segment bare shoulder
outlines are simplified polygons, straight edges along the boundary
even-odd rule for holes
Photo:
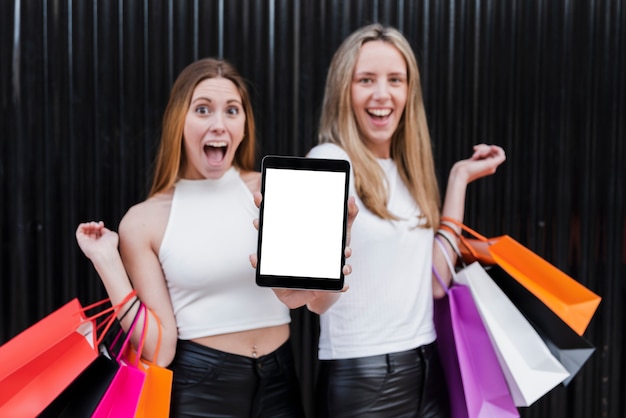
[[[254,171],[240,171],[240,176],[248,188],[252,193],[259,192],[261,188],[261,173]]]
[[[119,228],[120,239],[124,241],[132,241],[136,243],[142,242],[149,245],[154,248],[158,248],[165,231],[171,207],[173,192],[173,188],[167,191],[159,193],[131,207],[121,220]]]

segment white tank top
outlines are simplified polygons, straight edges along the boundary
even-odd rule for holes
[[[179,338],[185,340],[290,323],[289,309],[279,301],[271,289],[257,286],[255,282],[255,271],[249,263],[249,255],[257,251],[257,232],[252,223],[258,214],[252,195],[236,169],[232,168],[219,179],[191,180],[179,180],[175,186],[170,215],[159,253],[177,323]]]
[[[338,359],[362,357],[408,350],[434,341],[436,337],[432,316],[433,302],[431,277],[433,234],[433,229],[417,228],[420,211],[400,177],[395,163],[390,159],[380,159],[379,163],[387,176],[389,201],[387,207],[400,220],[383,220],[369,211],[358,197],[354,189],[353,172],[350,181],[350,194],[355,196],[359,211],[351,230],[351,241],[352,255],[347,261],[354,270],[345,278],[349,288],[328,311],[320,316],[319,359]],[[308,156],[315,158],[332,158],[349,159],[344,150],[334,144],[323,144],[312,149]]]

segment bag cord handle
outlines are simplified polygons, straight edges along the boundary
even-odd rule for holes
[[[473,236],[480,241],[490,244],[489,243],[488,239],[474,230],[468,227],[461,222],[455,219],[448,217],[441,217],[441,224],[442,230],[448,230],[453,233],[458,237],[461,243],[475,259],[479,257],[473,247],[469,244],[463,234],[456,229],[455,226],[460,227],[462,231],[465,231]]]
[[[440,248],[443,254],[452,276],[452,282],[456,281],[456,272],[449,255],[447,250],[439,237],[435,235],[435,241]],[[437,279],[447,295],[449,291],[449,287],[445,283],[437,271],[433,263],[432,268],[433,273]]]
[[[449,217],[443,216],[445,217],[441,217],[441,223],[445,225],[446,224],[450,225],[451,224],[460,227],[464,231],[470,234],[481,241],[488,242],[488,239],[474,230],[470,228],[461,222],[455,219]],[[453,228],[451,228],[456,235],[460,237],[462,234],[458,232]]]
[[[436,231],[436,235],[440,236],[445,239],[445,240],[450,246],[454,252],[457,256],[457,260],[460,262],[463,267],[467,267],[462,254],[457,244],[457,240],[451,234],[448,229],[440,229]]]

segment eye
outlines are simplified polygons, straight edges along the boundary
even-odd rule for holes
[[[357,82],[360,84],[371,84],[373,81],[374,80],[370,77],[362,77],[357,80]]]
[[[227,114],[231,116],[235,116],[239,115],[240,111],[240,108],[237,106],[229,106],[226,111]]]
[[[211,111],[208,106],[202,105],[195,107],[195,112],[202,115],[207,115],[211,113]]]
[[[389,78],[389,81],[393,84],[401,84],[405,82],[405,80],[403,77],[397,76],[393,76]]]

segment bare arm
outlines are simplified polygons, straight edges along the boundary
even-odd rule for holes
[[[118,250],[119,237],[117,233],[105,227],[101,221],[82,223],[78,226],[76,233],[77,242],[84,253],[91,261],[101,280],[113,306],[122,302],[133,289],[132,285],[129,279]],[[120,314],[126,313],[121,324],[124,330],[128,330],[140,306],[136,305],[133,298],[120,308]],[[143,322],[136,329],[132,337],[132,343],[137,347],[139,340]],[[143,357],[151,358],[153,347],[149,344],[144,344]],[[156,323],[149,320],[149,333],[151,323]]]
[[[98,222],[93,222],[81,223],[76,230],[76,238],[80,248],[83,252],[92,262],[104,285],[112,304],[115,305],[121,302],[133,289],[127,275],[118,251],[118,247],[119,239],[118,234],[105,227],[103,221]],[[124,313],[131,303],[130,301],[127,305],[122,307],[121,311]]]
[[[120,227],[120,235],[127,238],[122,246],[125,250],[126,265],[122,260],[118,247],[120,236],[104,226],[103,222],[93,222],[83,223],[78,226],[76,233],[77,242],[84,253],[92,262],[101,279],[113,306],[120,303],[133,289],[137,290],[137,296],[148,308],[151,316],[148,321],[148,332],[142,353],[143,357],[155,361],[164,366],[170,363],[175,351],[177,332],[175,321],[165,282],[158,258],[149,243],[149,236],[141,231],[146,225],[136,223],[134,219],[139,215],[144,219],[143,214],[136,211],[125,216]],[[157,343],[158,331],[153,315],[158,315],[162,329],[162,338],[159,359],[153,358]],[[122,327],[128,330],[139,307],[135,304],[123,320]],[[131,339],[135,346],[139,343],[143,322],[139,322]],[[125,312],[131,305],[131,300],[119,312]],[[135,280],[131,282],[127,270]]]
[[[157,343],[158,333],[155,320],[150,320],[143,353],[145,357],[154,361],[163,366],[167,366],[172,360],[175,353],[178,335],[177,327],[167,285],[158,255],[159,246],[169,213],[169,205],[165,210],[162,204],[151,202],[150,207],[136,207],[131,209],[122,220],[120,224],[120,248],[121,258],[139,298],[160,321],[162,332],[160,349],[158,359],[153,358]]]
[[[500,146],[481,144],[474,146],[474,153],[470,158],[458,161],[453,166],[450,172],[442,209],[442,216],[453,218],[463,222],[465,205],[466,192],[468,184],[478,179],[495,173],[498,166],[506,160],[505,152]],[[448,285],[451,280],[451,274],[439,246],[433,244],[433,266]],[[436,298],[444,296],[445,292],[433,274],[433,293]],[[446,242],[448,250],[453,262],[456,262],[456,255]]]

